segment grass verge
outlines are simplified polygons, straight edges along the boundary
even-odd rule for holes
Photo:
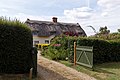
[[[94,72],[92,69],[78,65],[74,66],[72,65],[74,64],[67,61],[61,61],[59,62],[69,67],[76,69],[76,70],[81,72],[84,73],[85,73],[91,76],[96,78],[98,80],[120,80],[120,62],[116,62],[108,63],[98,64],[94,66]]]

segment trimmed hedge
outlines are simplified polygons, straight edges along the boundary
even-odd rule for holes
[[[52,40],[52,42],[45,54],[46,55],[52,58],[53,60],[53,58],[56,59],[56,58],[59,59],[66,59],[64,58],[68,57],[72,63],[73,61],[74,52],[73,49],[74,41],[77,41],[77,45],[82,46],[93,46],[94,58],[94,64],[100,63],[111,62],[115,62],[120,61],[120,42],[119,40],[115,41],[117,40],[104,40],[96,38],[77,37],[73,37],[61,36],[63,37],[59,36],[61,37],[57,37]],[[59,44],[57,43],[61,44],[61,46],[56,48],[51,46],[54,44]],[[64,56],[61,56],[62,55]]]
[[[2,18],[0,18],[0,73],[28,73],[30,68],[31,68],[31,50],[33,45],[32,42],[32,37],[31,30],[27,27],[28,26],[16,20],[12,21],[13,20],[9,20]]]
[[[99,63],[111,62],[115,62],[120,61],[120,42],[118,41],[113,40],[115,41],[108,41],[99,39],[91,38],[77,38],[77,45],[82,46],[93,46],[93,50],[94,56],[93,57],[94,59],[93,60],[94,64]],[[76,39],[72,38],[71,37],[71,41]]]

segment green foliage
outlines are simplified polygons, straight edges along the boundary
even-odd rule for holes
[[[60,37],[55,37],[52,41],[50,46],[49,46],[47,50],[45,50],[42,54],[50,58],[50,59],[57,60],[65,60],[68,55],[69,52],[67,46],[67,42],[65,36],[58,36]],[[60,46],[53,46],[56,44],[60,44]]]
[[[109,33],[110,35],[110,30],[108,30],[107,26],[103,27],[100,27],[99,32],[98,32],[93,36],[91,37],[100,38],[106,38],[107,40]]]
[[[94,48],[93,47],[94,51],[93,49],[94,57],[94,61],[92,62],[96,63],[100,63],[105,62],[108,60],[107,57],[107,52],[105,51],[109,51],[109,43],[107,41],[95,39],[79,39],[77,44],[81,46],[93,46]]]
[[[58,61],[61,63],[67,66],[75,69],[80,72],[87,74],[90,76],[91,76],[97,79],[98,80],[120,80],[120,71],[119,73],[120,69],[120,62],[113,62],[109,63],[97,64],[94,66],[94,70],[92,70],[86,67],[78,65],[75,66],[71,63],[67,61]]]
[[[120,29],[118,29],[118,32],[120,32]]]
[[[8,20],[4,18],[0,18],[0,73],[25,73],[29,72],[29,70],[31,67],[31,57],[32,41],[32,37],[31,30],[24,24],[16,20],[12,21],[13,20]]]
[[[111,33],[110,35],[109,33],[107,40],[119,40],[120,38],[120,33]]]
[[[107,26],[103,27],[100,27],[100,31],[99,29],[100,33],[98,34],[109,34],[110,32],[110,30],[107,30]]]
[[[107,35],[99,35],[91,36],[89,37],[92,38],[96,38],[96,37],[97,36],[97,38],[106,40],[117,40],[117,42],[120,38],[120,33],[111,33]]]
[[[94,50],[93,49],[94,57],[94,62],[93,60],[94,64],[99,63],[109,62],[120,61],[120,47],[119,49],[120,45],[120,41],[112,40],[108,41],[100,39],[94,38],[78,38],[77,41],[77,45],[82,46],[93,46]]]
[[[93,48],[94,56],[94,64],[99,63],[109,62],[120,61],[120,41],[118,40],[106,40],[95,38],[75,37],[69,37],[63,36],[65,37],[57,37],[54,39],[53,39],[51,46],[50,45],[47,51],[46,50],[46,55],[52,57],[52,59],[65,59],[67,57],[69,58],[71,62],[73,62],[74,48],[74,41],[77,41],[77,45],[82,46],[93,46],[94,50]],[[55,44],[58,43],[62,44],[62,46],[58,47],[53,47],[52,45]]]

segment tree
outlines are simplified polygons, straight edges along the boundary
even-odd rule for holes
[[[118,29],[119,34],[120,33],[120,29]]]
[[[110,33],[110,30],[107,29],[107,26],[103,27],[100,27],[99,32],[99,34],[101,34],[105,35]]]
[[[108,39],[108,38],[110,31],[111,30],[108,30],[107,26],[103,27],[100,27],[99,32],[94,36],[98,38]]]

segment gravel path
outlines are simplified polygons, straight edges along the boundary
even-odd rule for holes
[[[96,79],[85,74],[77,71],[64,65],[54,61],[50,60],[47,59],[41,56],[40,55],[39,53],[38,56],[38,75],[41,79],[39,80],[96,80]]]

